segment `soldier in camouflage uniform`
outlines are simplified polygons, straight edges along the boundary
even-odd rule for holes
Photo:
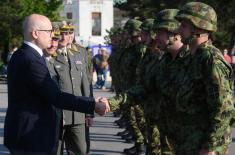
[[[148,19],[144,21],[145,22],[141,25],[142,31],[141,35],[143,38],[142,42],[137,48],[139,52],[140,56],[140,60],[137,64],[136,71],[135,73],[136,79],[134,86],[133,84],[130,90],[129,89],[125,92],[131,91],[130,92],[134,91],[136,94],[136,90],[137,92],[139,86],[137,85],[142,85],[144,81],[142,79],[145,74],[144,70],[146,65],[151,62],[154,58],[160,56],[157,54],[159,54],[158,50],[155,49],[155,46],[153,40],[154,34],[152,30],[153,24],[153,19]],[[135,117],[133,117],[137,119],[137,123],[132,123],[134,130],[138,131],[136,134],[140,135],[142,139],[139,138],[137,142],[143,141],[142,135],[146,135],[146,130],[144,130],[146,126],[145,118],[143,116],[144,114],[143,109],[144,107],[144,111],[147,110],[151,109],[151,106],[145,106],[149,103],[147,102],[139,101],[137,96],[142,95],[140,94],[139,94],[135,97],[133,99],[129,97],[128,93],[124,93],[126,94],[121,97],[123,97],[122,99],[127,101],[126,104],[130,104],[134,105],[135,109],[133,108]],[[136,144],[134,147],[128,150],[129,155],[130,154],[138,154],[138,152],[136,152]],[[112,104],[114,102],[110,101],[112,108],[113,107],[118,106]],[[146,118],[149,118],[149,115],[147,116],[146,114]],[[159,139],[158,138],[157,143],[159,143]],[[149,48],[146,47],[149,46]],[[135,103],[132,102],[135,101]],[[153,135],[149,136],[150,137]],[[150,142],[153,143],[155,142]]]
[[[234,105],[232,99],[232,68],[224,59],[220,51],[215,47],[214,47],[209,39],[209,33],[217,31],[217,18],[214,9],[208,5],[200,2],[190,2],[183,6],[176,17],[181,21],[180,32],[183,39],[184,43],[189,44],[190,53],[183,62],[183,68],[174,79],[173,84],[170,88],[174,90],[174,94],[169,93],[168,102],[166,102],[166,107],[173,107],[176,114],[172,116],[168,123],[167,133],[168,145],[172,152],[172,154],[181,155],[216,155],[214,154],[225,155],[228,153],[228,147],[231,142],[231,135],[230,122],[234,109]]]
[[[142,22],[138,21],[139,20],[132,19],[129,24],[127,28],[128,31],[131,35],[131,41],[132,45],[127,49],[126,49],[124,54],[123,54],[121,63],[121,68],[123,79],[123,86],[124,90],[128,90],[130,88],[134,85],[135,85],[136,79],[136,70],[138,63],[141,59],[145,50],[142,49],[140,34],[141,30],[140,25],[141,27]],[[124,113],[128,114],[130,129],[132,131],[135,143],[134,147],[133,147],[129,149],[125,149],[124,152],[127,154],[139,154],[143,152],[144,142],[144,138],[141,132],[137,123],[141,118],[142,112],[139,106],[129,106],[129,104],[125,103],[126,112],[125,110]],[[127,102],[133,102],[131,100]],[[127,140],[129,139],[128,137]]]
[[[155,119],[153,118],[151,122],[154,122],[155,132],[159,129],[160,133],[161,154],[166,154],[170,153],[166,141],[167,138],[166,133],[168,133],[168,129],[170,128],[170,124],[168,126],[168,118],[170,121],[171,116],[175,113],[171,106],[166,106],[166,102],[164,98],[164,91],[167,90],[165,94],[172,94],[171,89],[166,89],[166,88],[171,88],[175,76],[182,67],[182,62],[189,52],[188,53],[187,47],[183,45],[181,41],[181,37],[179,34],[179,29],[180,23],[175,18],[178,12],[178,9],[166,9],[159,12],[155,20],[154,28],[157,34],[156,38],[158,46],[160,49],[165,51],[165,53],[162,57],[160,62],[157,65],[156,63],[149,67],[147,70],[152,73],[146,80],[149,82],[148,87],[150,94],[155,94],[155,105],[152,105],[153,111],[158,111],[158,117],[155,113]],[[152,154],[156,152],[153,147]]]
[[[143,54],[142,58],[138,64],[136,71],[136,85],[130,89],[129,88],[128,93],[138,93],[138,97],[143,95],[140,90],[141,90],[141,86],[145,85],[146,81],[144,79],[147,74],[146,75],[146,70],[150,63],[151,64],[156,58],[158,61],[161,56],[162,52],[160,52],[160,50],[156,48],[155,33],[153,32],[154,20],[155,19],[146,19],[141,26],[142,29],[141,33],[142,45],[144,50],[145,47],[145,51]],[[138,100],[139,97],[138,98],[136,94],[135,100],[135,104],[138,104],[143,110],[142,115],[144,115],[144,117],[138,121],[139,123],[140,129],[145,137],[147,145],[146,155],[147,154],[159,154],[159,133],[157,129],[153,123],[152,124],[153,120],[152,118],[156,114],[152,113],[152,104],[155,104],[152,99],[154,97],[150,95],[152,94],[144,94],[146,95],[145,100]],[[144,131],[142,130],[145,129]]]
[[[119,69],[119,73],[121,81],[120,80],[121,90],[122,94],[129,88],[135,84],[135,80],[132,78],[135,78],[137,64],[140,59],[142,55],[140,48],[138,43],[140,43],[140,35],[139,37],[141,21],[136,20],[132,19],[127,22],[127,23],[124,28],[126,32],[124,30],[124,35],[128,37],[127,33],[131,34],[131,46],[127,47],[124,48],[120,54],[118,58],[119,62],[118,64],[121,65]],[[136,145],[132,148],[128,149],[125,149],[124,152],[128,154],[137,154],[143,151],[143,145],[144,139],[139,129],[136,119],[136,113],[138,110],[138,108],[129,106],[130,105],[125,102],[128,102],[124,99],[124,96],[120,95],[122,96],[116,96],[115,99],[110,100],[111,105],[117,105],[121,104],[118,102],[123,101],[124,103],[122,106],[123,111],[123,115],[127,118],[129,125],[129,130],[131,130],[134,135],[136,141]],[[128,137],[128,141],[129,139],[131,137]]]
[[[148,129],[149,150],[148,154],[152,155],[164,154],[167,147],[165,147],[165,141],[164,130],[159,130],[164,127],[164,117],[162,117],[161,113],[165,114],[162,108],[163,98],[161,91],[162,85],[165,86],[166,75],[163,73],[167,71],[169,73],[173,68],[178,66],[176,62],[180,60],[185,50],[184,49],[178,33],[179,23],[175,18],[176,14],[177,14],[178,10],[174,9],[167,9],[162,11],[157,14],[157,18],[155,19],[154,28],[157,32],[156,38],[157,44],[160,49],[165,51],[164,55],[160,57],[158,56],[154,59],[148,64],[146,66],[144,70],[145,76],[143,77],[144,85],[144,90],[140,87],[136,89],[129,93],[135,96],[141,96],[142,100],[145,99],[144,106]],[[160,136],[162,140],[160,141]]]

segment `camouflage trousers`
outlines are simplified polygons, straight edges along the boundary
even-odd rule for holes
[[[166,117],[165,123],[161,128],[161,136],[165,138],[161,141],[161,145],[162,154],[167,155],[198,155],[200,150],[203,149],[203,145],[206,141],[205,140],[205,131],[207,131],[207,121],[199,116],[185,116],[185,115],[181,117],[175,116],[171,115],[173,116]],[[220,138],[215,138],[219,140],[216,141],[217,146],[214,151],[215,151],[216,155],[224,155],[228,154],[229,144],[230,146],[231,140],[231,130],[229,126],[226,131],[222,137]]]
[[[132,128],[134,137],[135,139],[135,143],[139,143],[141,144],[145,143],[146,131],[146,124],[144,116],[143,110],[139,105],[135,105],[130,107],[130,124]]]
[[[146,155],[159,155],[161,154],[160,143],[160,134],[157,124],[152,120],[148,117],[146,117],[146,123],[147,139],[147,151]]]

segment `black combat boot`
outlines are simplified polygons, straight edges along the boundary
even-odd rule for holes
[[[145,153],[145,148],[144,144],[136,143],[135,146],[127,150],[126,150],[125,154],[126,152],[126,155],[140,155]]]

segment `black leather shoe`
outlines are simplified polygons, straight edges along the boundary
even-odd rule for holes
[[[117,136],[123,136],[128,134],[129,132],[127,129],[121,132],[119,132],[118,131]]]
[[[126,138],[131,136],[133,135],[129,132],[126,134],[121,136],[122,139],[126,139]]]
[[[134,142],[134,138],[131,134],[130,136],[127,136],[125,140],[127,144],[128,143],[133,143]]]
[[[124,149],[124,151],[122,151],[126,154],[128,154],[132,152],[136,152],[136,146],[134,145],[133,147]]]
[[[118,126],[121,128],[125,128],[126,126],[126,122],[123,121],[123,122],[118,123]]]

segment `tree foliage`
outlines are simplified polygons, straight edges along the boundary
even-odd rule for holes
[[[15,46],[19,46],[22,40],[22,23],[25,17],[33,13],[43,14],[44,15],[48,17],[52,20],[58,20],[59,18],[59,11],[62,5],[62,0],[9,0],[0,0],[0,17],[1,21],[0,34],[1,37],[0,42],[0,51],[4,51],[5,55],[9,50]]]
[[[235,18],[232,17],[235,13],[235,0],[202,0],[199,2],[203,2],[213,7],[217,13],[218,19],[218,30],[217,32],[213,34],[214,38],[214,42],[218,47],[222,48],[229,47],[234,46],[233,45],[235,41]],[[164,9],[176,8],[180,9],[185,3],[192,1],[193,0],[139,0],[127,0],[126,2],[120,3],[115,3],[115,6],[122,10],[124,10],[128,12],[128,16],[131,17],[140,17],[141,19],[148,18],[154,18],[157,12],[158,12]]]

